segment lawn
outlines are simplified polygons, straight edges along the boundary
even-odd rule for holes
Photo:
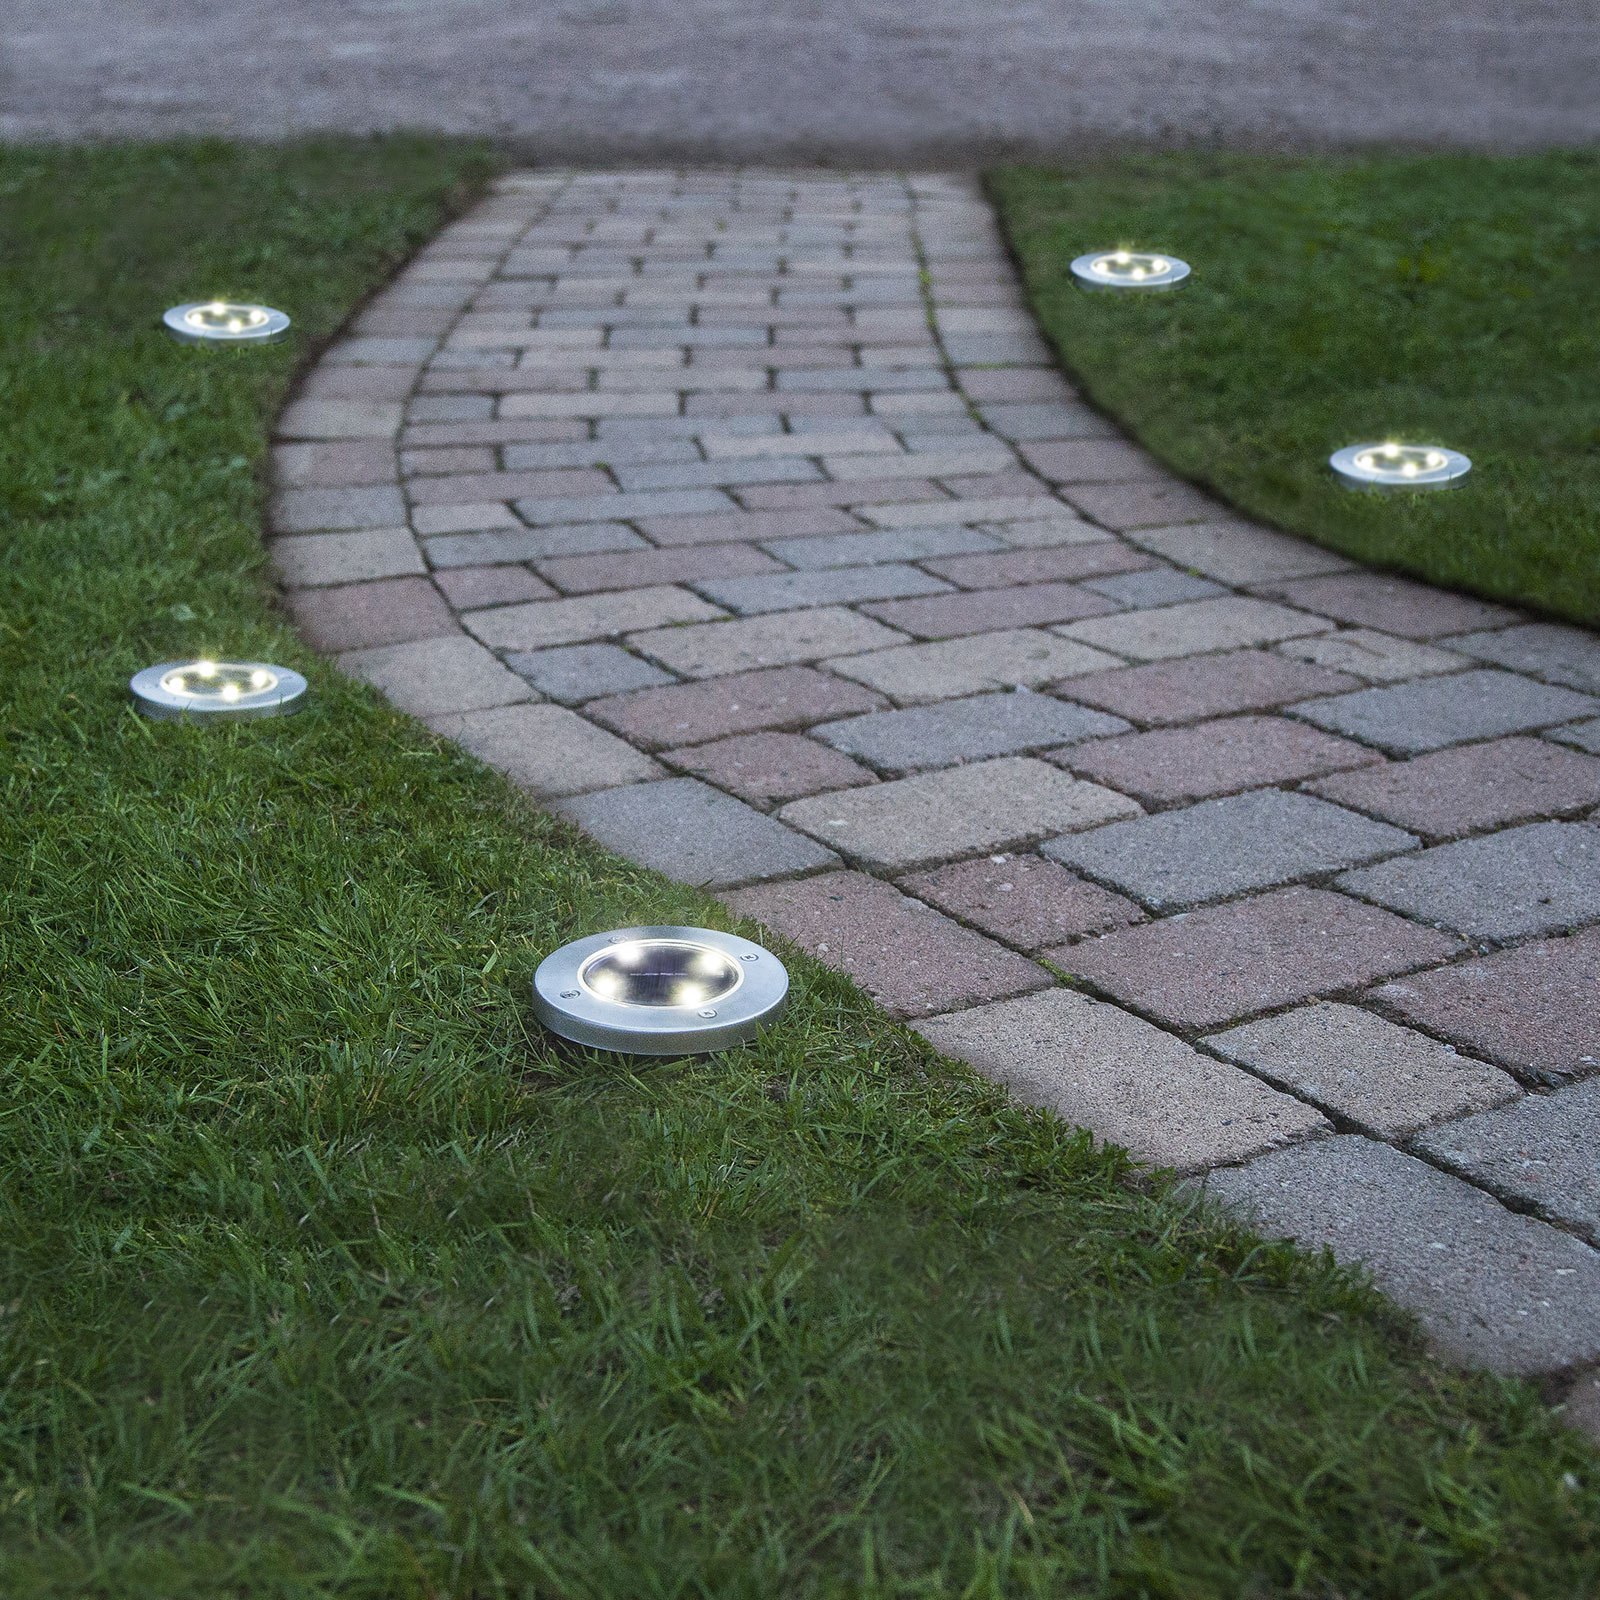
[[[1098,159],[1061,171],[1005,169],[991,183],[1039,316],[1082,390],[1173,468],[1251,515],[1372,563],[1593,626],[1600,625],[1600,417],[1593,397],[1600,347],[1600,152],[1515,157],[1438,155],[1366,160],[1193,155]],[[1473,458],[1473,475],[1460,491],[1410,496],[1364,495],[1337,488],[1325,462],[1342,445],[1386,438],[1449,444]],[[1083,296],[1072,288],[1067,265],[1075,254],[1120,244],[1175,251],[1194,265],[1192,286],[1177,294]]]
[[[259,541],[265,433],[298,364],[488,173],[486,153],[447,141],[9,151],[0,156],[0,716],[5,756],[0,823],[0,1593],[133,1600],[760,1597],[1576,1597],[1600,1585],[1600,1472],[1592,1449],[1556,1425],[1531,1386],[1441,1369],[1377,1297],[1334,1267],[1229,1231],[1061,1124],[1019,1110],[879,1017],[855,989],[796,954],[791,1017],[761,1043],[708,1060],[631,1063],[555,1045],[528,1018],[529,981],[543,951],[597,927],[677,918],[727,923],[716,904],[603,854],[302,649],[274,612]],[[136,667],[179,654],[230,651],[305,669],[313,699],[298,718],[209,729],[141,721],[124,692]],[[296,315],[300,338],[270,351],[210,353],[169,344],[155,326],[164,305],[213,293],[257,296]]]

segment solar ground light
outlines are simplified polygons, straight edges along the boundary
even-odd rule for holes
[[[260,662],[229,662],[202,659],[161,663],[138,672],[129,682],[136,707],[148,717],[170,720],[232,721],[292,714],[301,707],[308,687],[306,679],[294,670]]]
[[[698,927],[650,926],[599,933],[563,946],[542,960],[533,979],[533,1009],[540,1023],[561,1037],[599,1049],[647,1056],[678,1056],[719,1051],[750,1039],[778,1019],[785,1006],[789,975],[772,952],[735,935]]]
[[[250,346],[274,343],[287,337],[291,320],[286,313],[261,305],[214,300],[210,302],[181,304],[164,312],[163,322],[170,334],[181,342],[212,346]]]
[[[1471,460],[1460,452],[1437,445],[1411,445],[1389,442],[1349,445],[1330,456],[1329,464],[1339,482],[1349,488],[1385,492],[1428,491],[1460,487],[1471,470]]]
[[[1138,292],[1176,289],[1190,277],[1190,266],[1180,259],[1166,254],[1119,249],[1082,255],[1071,261],[1070,269],[1077,287],[1091,291]]]

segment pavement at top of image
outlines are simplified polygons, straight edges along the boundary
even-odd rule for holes
[[[1367,1263],[1449,1357],[1516,1373],[1600,1364],[1600,1257],[1595,1234],[1600,1068],[1600,759],[1584,747],[1600,705],[1600,638],[1399,579],[1361,573],[1335,553],[1247,523],[1109,431],[1058,373],[1027,312],[989,207],[961,177],[766,169],[516,174],[419,254],[326,354],[278,420],[272,553],[301,633],[390,698],[624,855],[697,885],[843,972],[951,1054],[1148,1162],[1193,1175],[1268,1229]]]
[[[771,0],[317,0],[209,0],[10,0],[0,44],[0,138],[166,137],[199,132],[262,139],[313,130],[414,127],[519,138],[536,160],[975,160],[1003,152],[1048,154],[1089,142],[1228,143],[1290,148],[1375,141],[1527,148],[1600,138],[1600,11],[1572,0],[1426,0],[1401,12],[1374,0],[1332,7],[1302,0],[991,0],[980,6],[957,0]]]

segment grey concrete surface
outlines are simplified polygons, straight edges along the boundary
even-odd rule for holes
[[[921,0],[914,6],[880,0],[279,0],[9,0],[0,39],[0,138],[163,136],[200,132],[271,138],[307,129],[421,127],[513,137],[542,161],[631,158],[978,159],[1000,151],[1043,152],[1113,140],[1296,146],[1376,140],[1523,147],[1600,139],[1600,11],[1588,0],[1433,0],[1400,9],[1368,0],[1004,0]]]

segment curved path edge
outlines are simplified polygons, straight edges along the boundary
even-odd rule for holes
[[[1039,339],[981,192],[962,176],[747,170],[516,173],[427,247],[325,355],[278,421],[271,549],[289,607],[308,642],[626,856],[700,885],[846,972],[945,1051],[1149,1162],[1188,1172],[1267,1231],[1365,1263],[1451,1360],[1516,1373],[1576,1372],[1600,1360],[1600,1190],[1591,1153],[1600,1129],[1600,640],[1354,565],[1329,551],[1251,524],[1166,472],[1074,396]],[[1587,1381],[1571,1412],[1600,1411],[1600,1390]]]

